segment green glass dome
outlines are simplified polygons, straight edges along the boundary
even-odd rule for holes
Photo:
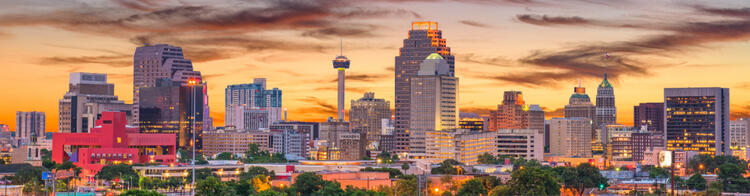
[[[433,59],[444,59],[440,54],[436,53],[432,53],[426,57],[426,60]]]

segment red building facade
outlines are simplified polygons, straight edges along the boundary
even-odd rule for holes
[[[151,134],[139,133],[138,127],[127,127],[126,113],[120,112],[103,112],[100,119],[96,121],[95,126],[87,133],[54,133],[53,139],[52,160],[58,163],[69,161],[82,168],[82,176],[88,176],[96,174],[103,167],[107,165],[118,164],[150,163],[165,164],[174,163],[176,158],[176,138],[175,134]]]

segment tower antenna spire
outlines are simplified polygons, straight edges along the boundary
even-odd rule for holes
[[[340,38],[340,56],[343,56],[343,40],[344,39]]]

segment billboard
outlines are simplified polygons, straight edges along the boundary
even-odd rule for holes
[[[658,165],[661,167],[670,167],[673,161],[672,152],[670,151],[661,151],[660,153],[659,151],[658,161]]]

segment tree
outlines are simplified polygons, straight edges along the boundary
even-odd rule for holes
[[[269,190],[262,191],[257,194],[257,196],[285,196],[288,194],[280,192],[279,192],[272,190],[269,189]]]
[[[270,185],[269,177],[264,175],[258,175],[254,177],[251,179],[252,185],[256,191],[262,191],[267,190],[271,188],[271,183]]]
[[[139,178],[137,173],[133,170],[131,165],[121,164],[115,165],[109,165],[105,166],[96,174],[96,178],[111,181],[117,178],[121,180],[127,181],[128,183],[135,184]]]
[[[536,167],[530,167],[514,171],[511,175],[511,180],[508,181],[509,191],[512,195],[560,195],[560,185],[557,181],[557,178],[552,171],[547,170]]]
[[[332,181],[326,181],[324,180],[321,186],[320,190],[316,191],[313,195],[318,196],[344,196],[344,190],[341,189],[341,187],[340,183]]]
[[[407,171],[410,167],[408,163],[404,162],[401,167],[403,171]]]
[[[233,189],[229,189],[225,183],[223,183],[217,178],[213,176],[210,176],[200,181],[196,184],[196,195],[207,196],[230,195],[234,195]]]
[[[509,186],[504,185],[500,185],[495,187],[490,191],[489,195],[492,196],[499,196],[512,195],[512,193]]]
[[[43,183],[41,179],[42,175],[42,174],[45,170],[45,169],[41,167],[36,166],[34,167],[30,167],[23,169],[19,169],[14,175],[12,180],[13,184],[25,184],[35,182],[39,184]]]
[[[478,163],[483,164],[498,164],[499,161],[498,160],[496,157],[488,153],[484,153],[484,154],[478,156]]]
[[[475,196],[486,195],[488,190],[484,187],[481,181],[477,179],[472,179],[465,182],[458,191],[456,195],[469,196]]]
[[[440,166],[431,169],[431,173],[434,174],[451,174],[455,175],[459,174],[459,173],[461,169],[460,167],[461,163],[453,159],[447,159],[440,163]]]
[[[240,180],[250,180],[256,176],[259,175],[263,175],[268,176],[273,178],[275,176],[274,172],[262,167],[250,167],[247,172],[244,172],[240,174]]]
[[[552,169],[559,176],[562,183],[565,187],[571,189],[574,193],[579,194],[583,194],[583,191],[588,188],[604,187],[608,186],[607,179],[599,173],[599,169],[587,163],[583,163],[574,168],[564,167],[559,167]]]
[[[750,183],[743,176],[745,173],[745,168],[732,163],[725,163],[719,166],[718,179],[722,182],[723,186],[725,192],[741,193],[745,193],[750,192]]]
[[[129,189],[131,190],[127,190],[120,194],[120,196],[164,196],[164,194],[162,194],[153,190],[134,189]]]
[[[197,169],[195,170],[196,180],[205,179],[210,176],[217,177],[219,177],[212,173],[211,169],[207,168],[200,168],[202,169]],[[191,170],[189,173],[188,171],[188,176],[185,178],[192,180],[192,176],[193,174]]]
[[[233,154],[229,152],[221,152],[223,153],[219,153],[216,157],[216,160],[235,160]]]
[[[473,178],[477,180],[481,183],[485,190],[488,190],[488,193],[491,194],[493,188],[502,184],[502,180],[494,176],[481,176]]]
[[[253,195],[257,192],[256,191],[252,184],[251,180],[242,180],[238,181],[230,181],[225,184],[233,189],[233,192],[239,195]]]
[[[701,191],[706,189],[707,187],[707,181],[703,178],[701,174],[693,174],[687,181],[687,185],[689,188],[690,189]]]
[[[397,195],[402,196],[408,196],[417,195],[418,189],[416,176],[412,175],[409,175],[404,177],[404,178],[397,181],[394,188]]]
[[[299,192],[304,196],[309,195],[320,190],[323,183],[323,180],[321,176],[317,174],[310,172],[306,172],[297,176],[293,185],[292,186]]]
[[[671,173],[668,169],[660,167],[650,167],[648,170],[650,179],[651,178],[667,178],[671,177]]]
[[[178,150],[179,155],[178,162],[183,163],[191,163],[193,155],[192,152],[184,149],[179,149],[181,150]],[[196,162],[195,164],[197,165],[201,165],[208,164],[208,162],[202,154],[198,153],[196,153],[195,156]]]
[[[688,163],[687,168],[694,172],[703,173],[708,173],[715,172],[718,167],[719,169],[722,164],[727,163],[735,164],[743,168],[747,169],[748,162],[739,158],[735,156],[725,156],[703,155],[697,155],[690,159]]]
[[[242,162],[249,163],[286,163],[287,161],[283,153],[277,153],[271,154],[267,151],[260,150],[259,144],[252,143],[248,145],[248,150],[245,151],[245,156]]]

